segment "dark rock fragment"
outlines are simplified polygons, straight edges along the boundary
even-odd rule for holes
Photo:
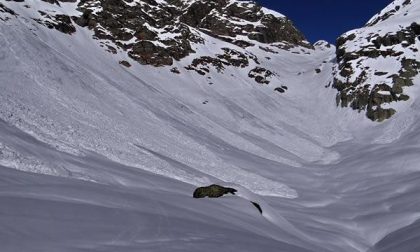
[[[224,196],[226,194],[231,194],[236,195],[234,194],[238,191],[237,190],[233,188],[225,187],[215,184],[205,187],[200,187],[195,190],[193,194],[194,199],[195,198],[203,198],[207,197],[212,198],[216,198]]]
[[[261,207],[258,203],[251,201],[252,204],[257,208],[261,215],[262,214],[263,214],[262,208]]]
[[[128,61],[122,60],[123,61],[119,61],[119,65],[120,64],[126,67],[131,67],[131,65]]]

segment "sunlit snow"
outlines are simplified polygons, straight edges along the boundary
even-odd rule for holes
[[[365,118],[364,114],[336,107],[336,90],[329,87],[335,60],[335,49],[320,42],[315,49],[297,48],[288,51],[275,48],[279,54],[269,54],[256,46],[244,49],[202,34],[206,41],[196,46],[197,53],[175,63],[181,71],[180,75],[171,74],[168,67],[141,66],[122,53],[111,54],[102,49],[88,29],[78,27],[77,33],[70,36],[41,26],[29,18],[36,14],[17,2],[5,2],[23,16],[0,24],[0,251],[184,251],[218,251],[405,252],[420,252],[420,100],[416,98],[420,91],[413,86],[413,99],[403,104],[396,115],[383,123],[374,123]],[[211,72],[210,80],[182,68],[196,56],[220,53],[223,46],[254,54],[261,60],[261,64],[278,72],[269,85],[258,85],[246,75],[256,65],[251,65],[245,70],[229,67],[223,73]],[[238,188],[238,195],[215,199],[192,199],[195,187],[212,183]],[[289,89],[283,95],[272,90],[285,84]],[[74,15],[74,3],[64,3],[65,10]],[[262,216],[249,201],[259,202],[263,210]],[[118,64],[122,59],[131,62],[130,69]],[[383,59],[384,68],[392,67],[393,62]],[[27,1],[33,6],[39,1]],[[414,86],[420,86],[418,77]]]

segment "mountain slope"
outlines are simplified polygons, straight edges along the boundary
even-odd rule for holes
[[[334,86],[339,92],[337,96],[337,103],[343,107],[349,106],[358,111],[366,111],[367,117],[375,121],[382,121],[391,117],[400,108],[394,103],[403,103],[413,97],[416,92],[410,92],[413,81],[420,71],[420,53],[418,49],[420,45],[420,6],[417,1],[395,1],[374,17],[362,28],[344,33],[337,41],[337,56],[338,64],[335,75]]]
[[[336,90],[324,87],[332,83],[336,48],[321,41],[312,48],[283,42],[266,43],[246,37],[241,39],[255,45],[243,47],[192,26],[187,27],[203,39],[203,43],[192,44],[193,52],[167,66],[156,67],[151,64],[140,64],[123,49],[109,53],[103,39],[92,39],[96,34],[95,30],[70,21],[76,31],[68,35],[33,19],[41,11],[79,17],[84,14],[75,8],[84,1],[51,3],[27,0],[23,2],[6,2],[1,6],[0,45],[0,166],[1,179],[0,208],[0,239],[3,251],[169,251],[341,251],[365,251],[399,243],[393,237],[400,232],[409,235],[414,234],[411,228],[420,217],[418,211],[420,202],[414,197],[419,189],[418,162],[419,104],[414,95],[405,111],[381,124],[369,122],[364,116],[345,109],[337,109],[335,102]],[[191,198],[194,187],[215,183],[236,187],[239,195],[213,200]],[[263,211],[262,217],[249,201],[259,202]],[[124,1],[132,5],[145,1]],[[160,5],[170,1],[155,1]],[[408,247],[415,248],[415,240]],[[220,18],[222,11],[214,14]],[[355,128],[354,121],[361,121]]]

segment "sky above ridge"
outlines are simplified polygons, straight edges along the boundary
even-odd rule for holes
[[[348,1],[336,0],[256,0],[257,2],[266,7],[277,11],[289,17],[300,31],[302,31],[308,40],[313,43],[321,39],[326,40],[331,43],[335,43],[336,38],[345,32],[353,29],[362,27],[371,17],[380,11],[393,1],[391,0],[352,0]]]

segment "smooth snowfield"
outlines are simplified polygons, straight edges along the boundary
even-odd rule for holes
[[[89,31],[79,27],[77,33],[71,36],[47,29],[28,19],[11,17],[9,21],[0,23],[0,233],[1,251],[204,251],[371,252],[420,251],[420,154],[420,100],[410,99],[393,118],[381,124],[371,122],[362,115],[350,110],[337,108],[335,102],[336,91],[328,87],[334,62],[334,49],[319,45],[315,50],[295,49],[299,54],[280,50],[278,54],[268,55],[256,46],[248,50],[260,58],[263,65],[278,72],[268,86],[257,84],[247,76],[248,71],[229,68],[222,74],[212,71],[210,80],[183,68],[195,55],[178,63],[181,75],[172,74],[168,68],[157,68],[139,65],[119,53],[115,55],[105,52]],[[216,183],[239,188],[238,195],[217,199],[192,199],[192,193],[196,186],[206,185]],[[197,52],[219,53],[220,48],[233,46],[206,36],[206,46],[197,45]],[[279,85],[287,85],[288,89],[284,95],[273,91]],[[117,62],[124,59],[132,62],[132,67],[126,68]],[[250,201],[258,202],[264,211],[262,216]],[[420,82],[417,78],[411,91],[418,94]],[[6,3],[10,6],[28,11],[17,3]]]

